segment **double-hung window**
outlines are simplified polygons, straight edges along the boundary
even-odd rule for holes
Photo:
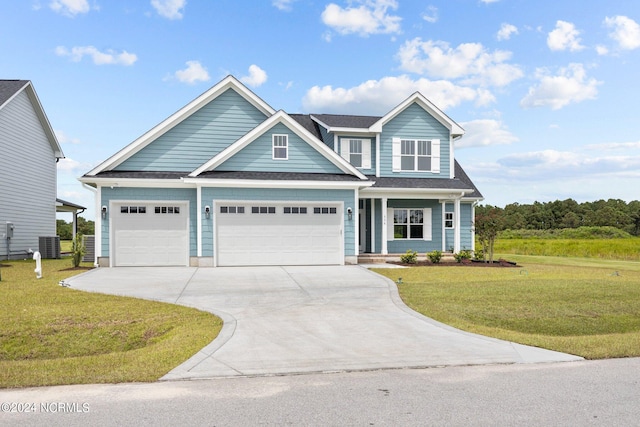
[[[454,228],[454,213],[452,212],[445,212],[445,228],[450,229]]]
[[[370,169],[372,161],[371,159],[372,155],[371,150],[371,139],[365,138],[353,138],[345,137],[340,139],[340,155],[352,165],[357,168],[366,169]]]
[[[275,160],[288,160],[288,135],[282,135],[274,134],[272,140],[273,152],[271,157]]]
[[[431,141],[425,140],[415,140],[401,139],[401,171],[431,171]]]
[[[394,239],[424,239],[424,211],[421,209],[394,209],[393,213],[394,231]]]
[[[429,140],[425,139],[417,139],[393,138],[393,171],[398,172],[429,172],[436,173],[440,172],[440,140],[436,139]]]
[[[349,139],[349,152],[350,158],[349,160],[352,165],[358,168],[362,166],[362,139]]]

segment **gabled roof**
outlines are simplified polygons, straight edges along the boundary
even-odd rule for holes
[[[233,89],[246,100],[267,116],[275,115],[275,110],[234,77],[230,75],[225,78],[175,113],[108,159],[86,174],[90,176],[115,167],[177,125],[207,104],[228,90]]]
[[[191,177],[196,177],[204,172],[213,171],[217,167],[236,154],[262,134],[280,122],[285,125],[342,171],[347,174],[353,175],[363,180],[368,179],[364,175],[344,159],[338,155],[299,123],[282,110],[280,110],[262,123],[208,161],[189,175]]]
[[[54,153],[56,159],[64,158],[64,154],[41,104],[33,86],[29,80],[0,80],[0,110],[10,103],[18,94],[24,91],[30,99],[31,103]]]
[[[462,136],[465,132],[463,128],[450,118],[419,92],[416,92],[388,113],[370,126],[368,131],[375,132],[381,132],[383,126],[411,105],[415,103],[425,110],[450,131],[452,137]]]

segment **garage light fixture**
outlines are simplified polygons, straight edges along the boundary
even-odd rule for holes
[[[107,213],[107,206],[105,205],[103,205],[101,209],[101,213],[102,219],[106,219]]]
[[[350,207],[347,208],[348,220],[352,220],[352,208]]]
[[[205,206],[204,210],[205,214],[205,216],[208,220],[210,218],[210,214],[211,210],[210,206]]]

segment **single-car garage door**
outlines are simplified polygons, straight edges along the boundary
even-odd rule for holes
[[[114,203],[111,208],[113,247],[113,266],[188,266],[188,209],[186,203],[174,202],[128,202],[126,203]]]
[[[215,213],[217,266],[264,265],[330,265],[343,263],[342,205],[338,203],[271,203],[232,202],[217,204]]]

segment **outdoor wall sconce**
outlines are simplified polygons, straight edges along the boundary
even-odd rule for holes
[[[210,206],[205,206],[204,210],[205,214],[205,216],[208,220],[210,217],[210,213],[211,211]]]
[[[106,219],[107,213],[107,206],[105,205],[103,205],[101,209],[101,213],[102,219]]]
[[[348,220],[352,220],[352,208],[350,207],[347,208]]]

